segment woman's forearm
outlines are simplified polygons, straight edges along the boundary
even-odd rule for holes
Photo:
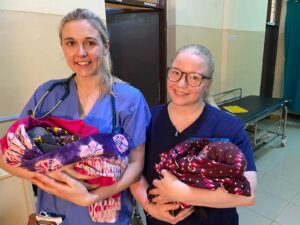
[[[251,190],[251,196],[247,197],[242,195],[230,194],[224,191],[223,188],[219,188],[215,191],[207,189],[195,187],[190,186],[179,180],[176,176],[169,172],[164,169],[161,173],[163,174],[163,178],[159,180],[155,179],[153,183],[156,188],[150,191],[152,195],[159,195],[153,199],[153,201],[160,204],[170,202],[180,202],[185,203],[190,205],[203,206],[214,208],[226,208],[237,207],[242,206],[253,205],[255,201],[256,185],[256,172],[254,171],[245,172],[244,175],[248,180],[250,184]]]
[[[135,148],[135,149],[131,150],[130,159],[129,158],[129,163],[124,173],[119,180],[114,183],[113,185],[105,186],[99,188],[91,192],[92,193],[98,195],[98,200],[101,200],[111,196],[124,190],[129,187],[132,183],[140,179],[144,164],[144,145],[140,145]]]
[[[14,167],[9,165],[4,162],[1,148],[0,146],[0,168],[4,170],[13,175],[23,178],[27,179],[31,179],[34,175],[35,173],[19,167]]]
[[[149,203],[149,201],[147,197],[147,190],[148,186],[149,186],[147,181],[145,177],[143,176],[141,176],[141,178],[132,184],[131,183],[130,190],[131,192],[134,197],[139,204],[147,211],[147,206]]]
[[[223,188],[219,188],[215,191],[187,186],[182,187],[184,188],[179,192],[180,196],[178,196],[178,200],[191,205],[196,205],[217,208],[226,208],[252,205],[255,203],[256,183],[256,172],[246,172],[245,175],[248,179],[250,183],[251,189],[251,196],[248,197],[246,196],[234,194],[230,194],[224,191]]]
[[[186,203],[186,204],[198,206],[203,206],[215,208],[227,208],[244,206],[249,205],[253,205],[254,200],[253,196],[248,197],[244,196],[226,193],[222,188],[218,188],[218,189],[214,191],[205,189],[199,189],[191,187],[194,191],[193,190],[189,192],[183,193],[184,194],[190,193],[192,195],[182,199],[182,202]]]

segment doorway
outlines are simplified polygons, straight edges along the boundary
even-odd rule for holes
[[[161,13],[159,10],[140,7],[131,7],[129,8],[124,5],[113,7],[111,3],[106,9],[107,28],[110,34],[111,48],[110,48],[113,67],[113,74],[137,88],[143,93],[150,107],[165,102],[165,70],[166,66],[165,59],[166,54],[165,43],[161,43],[162,37],[164,37],[164,33],[161,29]]]

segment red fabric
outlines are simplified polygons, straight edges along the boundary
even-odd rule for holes
[[[107,186],[111,185],[115,183],[115,180],[111,177],[107,177],[101,176],[103,177],[99,177],[92,179],[85,180],[85,182],[89,183],[90,184],[96,184],[102,186]],[[112,196],[114,199],[118,199],[119,198],[121,194],[119,193],[117,193]],[[84,174],[84,172],[80,172],[83,174]]]

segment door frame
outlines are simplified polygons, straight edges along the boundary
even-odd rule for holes
[[[159,53],[160,51],[159,58],[160,73],[159,76],[159,100],[160,104],[166,103],[167,99],[166,90],[166,80],[165,78],[167,69],[166,58],[167,51],[166,34],[167,26],[166,17],[166,13],[167,5],[166,0],[160,0],[158,4],[144,1],[130,0],[105,0],[105,3],[109,3],[126,6],[139,7],[150,9],[157,11],[159,14]]]
[[[261,79],[260,96],[268,97],[272,97],[273,93],[274,79],[275,75],[276,61],[278,41],[279,29],[280,23],[280,19],[282,4],[282,0],[277,0],[276,3],[275,8],[272,8],[272,0],[268,0],[267,17],[266,21],[265,40],[264,46],[263,61]],[[272,10],[275,10],[274,17],[272,17]]]

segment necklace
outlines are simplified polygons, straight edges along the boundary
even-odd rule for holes
[[[176,137],[183,131],[191,125],[198,119],[201,114],[203,110],[203,107],[200,108],[199,112],[197,112],[193,118],[191,118],[193,119],[187,122],[189,123],[184,123],[184,127],[183,125],[180,129],[181,130],[180,132],[178,128],[176,127],[179,127],[175,125],[173,121],[176,121],[176,116],[174,110],[171,106],[170,104],[169,107],[169,117],[172,124],[175,129],[175,134],[174,134]]]
[[[172,122],[173,127],[174,125],[175,130],[176,130],[174,135],[177,137],[178,135],[192,124],[196,121],[199,116],[198,114],[190,123],[187,124],[189,125],[187,125],[183,128],[181,132],[179,131],[178,130],[174,124]]]

